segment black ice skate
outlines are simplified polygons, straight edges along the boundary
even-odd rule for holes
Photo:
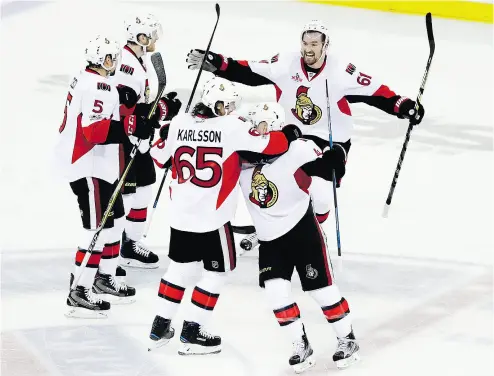
[[[150,336],[149,336],[152,342],[148,348],[148,351],[155,349],[167,344],[170,340],[170,339],[174,337],[175,330],[171,326],[171,320],[162,317],[158,315],[156,315],[152,325]]]
[[[334,355],[333,356],[333,360],[336,364],[339,369],[344,369],[355,363],[360,360],[359,353],[359,346],[354,337],[353,330],[350,334],[342,338],[338,338],[338,346]]]
[[[240,243],[240,247],[246,251],[249,251],[253,249],[259,245],[258,236],[257,238],[257,233],[253,233],[248,235],[243,238]]]
[[[215,354],[221,352],[221,337],[212,335],[206,332],[198,323],[192,322],[184,321],[183,327],[180,338],[181,346],[177,352],[181,355],[198,355]]]
[[[135,288],[126,285],[125,283],[117,281],[113,276],[106,274],[98,274],[95,279],[93,287],[93,291],[97,294],[102,294],[103,296],[114,304],[129,304],[135,302],[134,296],[136,292]]]
[[[77,286],[75,290],[70,291],[66,303],[69,309],[65,316],[69,318],[86,318],[103,319],[107,317],[105,312],[109,310],[111,306],[109,302],[96,298],[93,294],[91,290],[83,286]]]
[[[313,350],[310,345],[307,338],[304,327],[304,333],[301,338],[297,341],[293,342],[293,355],[289,358],[289,363],[297,374],[301,373],[307,369],[315,365],[315,360],[313,356]]]
[[[158,266],[159,257],[144,246],[140,243],[126,237],[124,232],[124,238],[122,246],[120,252],[120,265],[125,267],[129,267],[151,269],[157,268]]]

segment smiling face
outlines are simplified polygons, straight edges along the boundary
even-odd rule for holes
[[[324,48],[324,36],[322,33],[315,31],[311,31],[304,33],[301,43],[301,53],[305,63],[309,66],[311,66],[319,62],[325,53]]]

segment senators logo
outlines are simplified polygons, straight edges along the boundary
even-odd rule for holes
[[[262,166],[257,166],[254,170],[252,177],[251,188],[251,192],[249,196],[249,200],[253,203],[257,205],[261,208],[268,208],[273,206],[277,202],[278,198],[278,190],[275,184],[267,180],[261,172]]]
[[[322,112],[320,107],[314,104],[308,95],[309,88],[304,86],[299,86],[296,93],[297,100],[296,101],[295,108],[291,109],[293,115],[301,122],[306,125],[312,125],[319,121],[322,116]]]
[[[124,73],[129,75],[133,75],[134,71],[134,68],[124,64],[122,64],[120,68],[120,71]]]
[[[106,84],[107,83],[98,82],[97,85],[97,90],[108,91],[109,91],[110,93],[111,89],[110,85]]]

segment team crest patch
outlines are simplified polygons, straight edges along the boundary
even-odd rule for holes
[[[306,125],[312,125],[316,123],[320,120],[322,116],[322,112],[320,107],[314,104],[310,97],[308,96],[308,92],[309,88],[304,86],[299,86],[296,93],[297,100],[296,101],[295,108],[291,109],[293,115],[301,122]]]
[[[349,63],[346,69],[346,72],[350,74],[351,76],[355,72],[356,68],[353,64]]]
[[[318,276],[318,271],[311,266],[311,264],[307,265],[306,266],[306,277],[310,279],[316,279]]]
[[[249,196],[249,200],[253,203],[257,205],[261,208],[268,208],[273,206],[277,202],[278,196],[278,190],[275,184],[267,180],[265,176],[261,172],[262,166],[257,166],[254,170],[252,177],[251,188],[251,192]]]

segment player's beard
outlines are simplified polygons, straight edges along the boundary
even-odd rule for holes
[[[320,54],[318,57],[318,54],[314,52],[312,56],[307,56],[307,54],[308,53],[304,52],[303,59],[304,59],[304,63],[310,66],[311,65],[316,64],[320,57]]]

